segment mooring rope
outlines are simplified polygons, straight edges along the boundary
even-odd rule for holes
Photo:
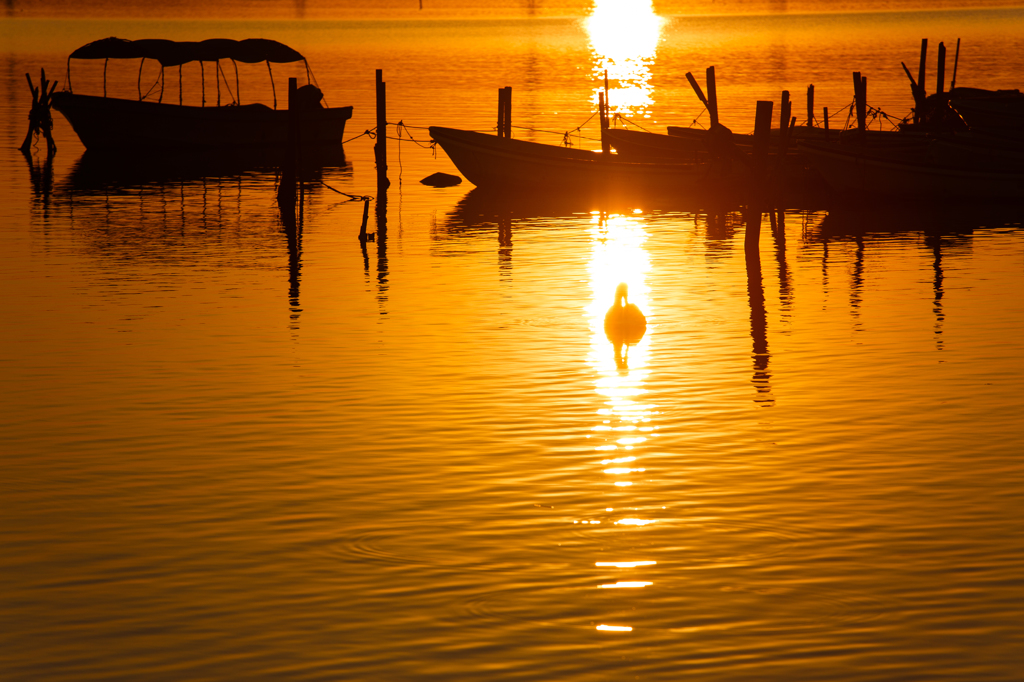
[[[334,192],[342,195],[348,197],[347,201],[341,203],[346,203],[354,201],[366,201],[373,200],[374,197],[366,195],[355,195],[341,191],[329,185],[322,180],[318,180],[319,183],[328,189]]]

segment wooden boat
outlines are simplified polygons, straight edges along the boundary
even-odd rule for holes
[[[236,102],[223,106],[187,106],[162,102],[163,69],[194,61],[217,63],[218,74],[220,60],[232,60],[247,63],[280,63],[305,62],[305,57],[277,41],[258,39],[237,41],[216,39],[197,42],[177,42],[166,40],[126,40],[108,38],[90,43],[76,50],[69,56],[67,90],[53,94],[53,107],[64,115],[88,150],[113,149],[143,153],[160,150],[254,148],[286,145],[289,111],[273,109],[260,103],[243,105]],[[74,93],[71,88],[70,67],[71,59],[154,59],[161,65],[161,92],[158,101],[134,100]],[[322,94],[312,83],[298,89],[302,144],[340,144],[344,134],[345,123],[351,116],[353,107],[327,108],[321,104]]]
[[[1024,95],[1018,90],[1003,90],[991,91],[969,88],[954,88],[951,92],[944,95],[949,104],[972,130],[981,130],[1004,131],[1014,133],[1018,136],[1024,135]]]
[[[631,188],[678,191],[741,182],[746,178],[746,170],[737,166],[725,170],[713,163],[700,162],[692,163],[672,161],[633,162],[619,159],[615,155],[543,144],[444,127],[429,127],[431,138],[441,146],[461,173],[476,186],[497,188],[578,189],[606,190]]]
[[[1005,170],[970,168],[943,164],[922,156],[918,147],[902,153],[895,149],[880,151],[857,146],[806,142],[800,144],[800,150],[834,190],[842,194],[869,194],[893,197],[912,197],[951,200],[995,199],[1018,200],[1024,199],[1024,172],[1017,170]]]

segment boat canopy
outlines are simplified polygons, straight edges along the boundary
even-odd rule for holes
[[[127,59],[140,58],[157,60],[163,67],[176,66],[195,61],[217,61],[221,59],[230,59],[246,63],[272,62],[285,63],[305,61],[304,57],[293,49],[277,41],[266,39],[248,39],[244,40],[212,39],[196,42],[180,42],[162,39],[129,40],[110,37],[86,44],[70,54],[69,59]]]

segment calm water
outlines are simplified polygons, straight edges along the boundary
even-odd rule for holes
[[[816,105],[837,112],[850,102],[850,70],[866,73],[870,101],[899,119],[911,104],[900,61],[915,66],[921,37],[962,44],[957,84],[1016,88],[1024,62],[1024,11],[964,3],[926,12],[918,5],[846,2],[844,14],[815,14],[812,3],[761,3],[750,17],[734,2],[721,17],[707,4],[537,3],[485,7],[427,2],[424,17],[398,2],[387,12],[347,4],[269,3],[265,19],[241,19],[238,7],[163,3],[132,16],[116,3],[99,4],[92,20],[60,5],[7,4],[0,83],[3,281],[0,389],[0,678],[7,680],[484,680],[1019,680],[1024,669],[1024,390],[1024,237],[1019,206],[788,207],[774,235],[767,214],[760,220],[760,259],[743,256],[749,217],[709,199],[604,202],[569,196],[493,198],[467,185],[436,190],[417,183],[430,172],[456,172],[443,153],[391,141],[387,234],[364,251],[357,240],[362,206],[330,191],[375,194],[371,142],[360,137],[314,172],[299,237],[288,237],[274,204],[275,168],[264,163],[113,167],[87,155],[63,118],[55,114],[58,154],[51,168],[16,152],[26,130],[25,70],[63,76],[68,52],[97,37],[275,37],[306,53],[331,105],[354,104],[349,137],[372,126],[373,68],[385,68],[393,123],[493,127],[497,87],[512,85],[516,136],[554,142],[587,119],[605,67],[619,112],[653,130],[703,117],[684,75],[716,63],[725,124],[751,130],[755,100],[792,90],[800,119],[805,85],[816,84]],[[650,319],[645,339],[619,356],[603,334],[602,317],[620,280]],[[242,72],[242,97],[273,101],[263,66]],[[111,88],[133,97],[138,66],[110,66]],[[75,64],[75,91],[100,89],[101,65]],[[186,69],[184,99],[199,102],[198,75]],[[592,147],[593,120],[573,140]],[[279,93],[289,70],[274,67]]]

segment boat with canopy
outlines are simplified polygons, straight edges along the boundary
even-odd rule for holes
[[[343,139],[345,124],[352,114],[352,107],[327,108],[305,59],[299,52],[277,41],[266,39],[213,39],[196,42],[182,42],[158,39],[128,40],[111,37],[89,43],[72,52],[68,59],[66,90],[53,94],[52,107],[64,115],[87,149],[129,150],[142,153],[159,150],[220,149],[285,146],[288,139],[288,110],[277,108],[277,95],[270,64],[303,62],[308,82],[296,91],[302,145],[339,145]],[[274,109],[261,103],[240,104],[237,62],[253,64],[266,62],[274,95]],[[107,97],[106,71],[109,59],[139,59],[138,100]],[[72,90],[71,59],[104,60],[103,96],[76,94]],[[199,61],[202,75],[202,106],[183,105],[181,90],[181,65]],[[160,64],[159,90],[154,101],[141,91],[142,68],[146,60],[154,60]],[[166,69],[178,66],[178,103],[164,103]],[[217,98],[216,105],[206,106],[206,64],[214,64]],[[231,61],[235,66],[234,91],[230,87],[230,81],[221,65],[221,61]],[[231,96],[231,102],[221,105],[221,81]]]

